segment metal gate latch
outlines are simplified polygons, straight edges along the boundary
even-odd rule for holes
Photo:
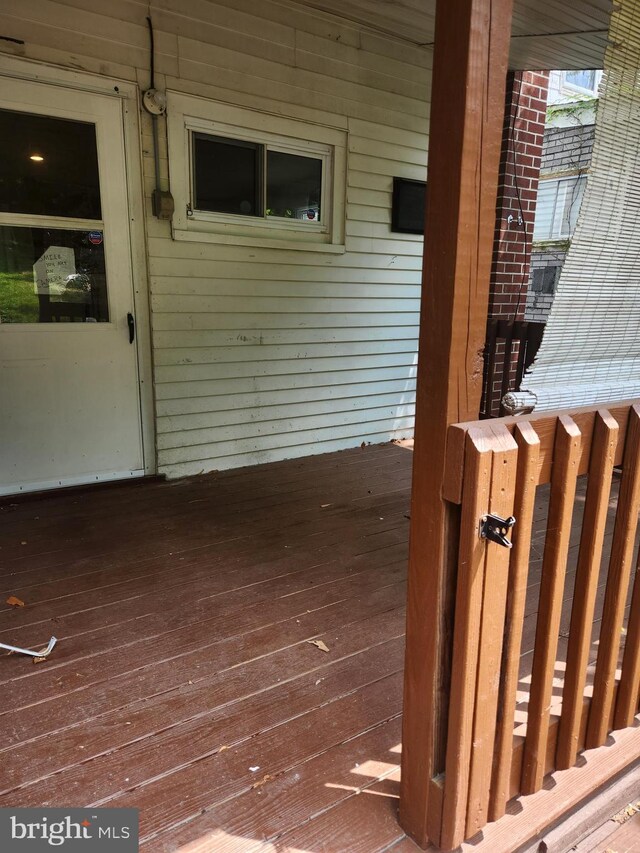
[[[512,548],[512,543],[507,537],[508,531],[514,526],[516,519],[512,516],[506,519],[504,519],[499,516],[491,514],[485,514],[480,518],[479,532],[480,538],[484,538],[508,548]]]

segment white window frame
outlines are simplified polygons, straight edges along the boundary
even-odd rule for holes
[[[594,83],[592,87],[584,87],[572,82],[567,79],[567,74],[574,72],[570,71],[561,71],[561,88],[569,92],[574,92],[593,97],[597,97],[599,89],[599,86],[602,75],[602,71],[595,69],[583,69],[587,71],[594,71]],[[575,69],[577,72],[579,69]]]
[[[208,123],[192,119],[187,119],[185,125],[188,135],[190,168],[189,181],[191,213],[188,219],[235,224],[251,224],[258,227],[283,227],[308,233],[312,229],[319,232],[328,233],[328,226],[327,222],[330,218],[323,209],[328,198],[328,191],[331,186],[332,146],[296,141],[294,142],[274,134],[252,134],[228,125],[217,124],[216,133],[212,133]],[[223,213],[198,209],[194,206],[195,186],[193,147],[193,133],[255,143],[263,147],[265,160],[263,164],[262,199],[262,209],[266,211],[261,216]],[[319,221],[304,222],[300,220],[282,217],[266,216],[267,167],[266,162],[269,150],[321,160],[322,166],[321,205],[321,217]]]
[[[168,96],[167,125],[170,178],[175,207],[172,224],[174,239],[335,252],[344,252],[344,203],[346,176],[346,133],[342,130],[324,127],[177,93],[169,91]],[[264,146],[265,161],[269,150],[316,158],[322,161],[321,215],[319,221],[306,221],[266,215],[266,173],[263,182],[262,190],[265,211],[262,216],[221,213],[201,210],[194,207],[193,133],[253,142]]]
[[[563,212],[558,211],[559,196],[568,182],[575,182],[575,188],[582,184],[582,194],[586,186],[587,174],[569,175],[569,176],[545,178],[540,180],[538,188],[538,194],[543,185],[555,185],[555,192],[553,200],[553,208],[551,213],[549,235],[543,235],[536,231],[535,221],[533,237],[534,242],[543,242],[567,240],[572,238],[574,231],[562,229],[564,218]],[[562,201],[563,209],[566,197],[566,190]]]

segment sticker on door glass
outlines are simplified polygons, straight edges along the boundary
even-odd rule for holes
[[[100,231],[90,231],[88,234],[88,238],[89,242],[93,245],[101,245],[103,241],[103,233]]]
[[[91,286],[88,276],[76,270],[75,252],[73,248],[57,246],[50,246],[33,265],[34,283],[34,292],[40,295],[48,295],[51,302],[74,302],[81,303],[90,301]]]

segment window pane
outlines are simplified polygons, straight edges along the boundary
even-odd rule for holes
[[[555,291],[556,285],[561,267],[559,266],[549,266],[544,269],[542,285],[542,292],[546,294],[553,294]]]
[[[552,229],[554,210],[558,187],[558,182],[554,180],[548,181],[541,181],[538,187],[538,191],[534,227],[534,239],[539,240],[551,239],[552,233]]]
[[[593,91],[595,86],[595,70],[582,70],[578,71],[565,71],[565,80],[568,84]]]
[[[101,212],[95,128],[93,124],[0,109],[0,137],[2,141],[2,157],[0,161],[0,210],[4,212],[101,220]]]
[[[534,268],[531,273],[531,290],[536,293],[551,294],[555,293],[555,287],[558,275],[560,270],[560,266],[549,266]]]
[[[102,231],[86,231],[10,226],[0,226],[0,323],[95,322],[108,322],[108,310],[103,238]]]
[[[320,220],[321,212],[320,208],[322,180],[322,163],[320,159],[273,151],[267,151],[267,215],[296,219],[308,222]]]
[[[193,134],[194,180],[194,207],[199,210],[254,216],[262,216],[260,182],[261,166],[263,146],[254,143],[198,134]]]
[[[585,182],[585,178],[576,178],[565,181],[562,217],[562,221],[560,227],[560,235],[570,237],[573,233],[576,226],[584,192]]]

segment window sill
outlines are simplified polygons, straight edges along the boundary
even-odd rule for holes
[[[292,239],[285,236],[269,237],[257,234],[253,236],[214,232],[206,230],[187,230],[175,228],[172,231],[173,239],[177,241],[200,242],[263,248],[268,248],[339,254],[344,254],[346,250],[345,245],[326,242],[318,242],[305,239]]]

